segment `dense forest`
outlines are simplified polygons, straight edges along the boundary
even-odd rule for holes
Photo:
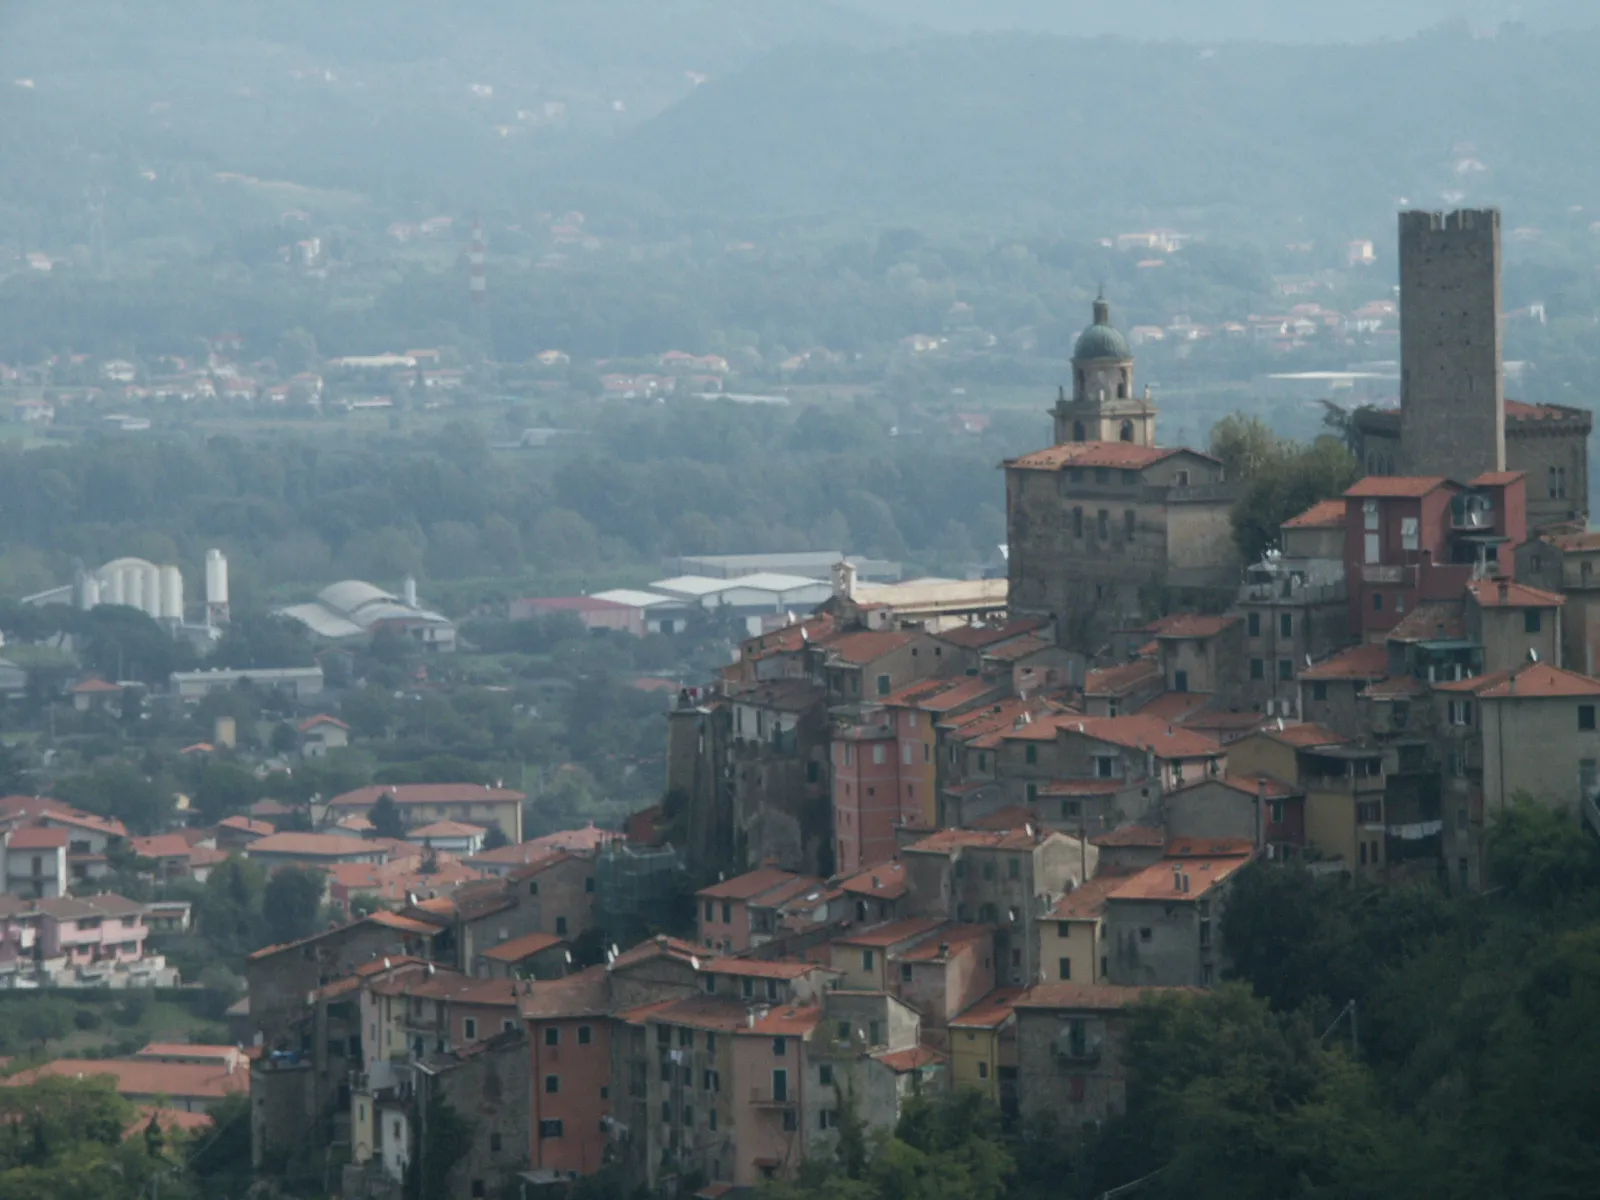
[[[1500,821],[1489,842],[1490,893],[1452,896],[1432,886],[1399,888],[1314,880],[1307,872],[1262,863],[1242,873],[1223,917],[1223,933],[1236,962],[1235,981],[1213,993],[1155,1000],[1137,1009],[1127,1045],[1128,1111],[1098,1130],[1066,1129],[1048,1122],[1011,1128],[973,1095],[910,1107],[894,1137],[876,1146],[848,1124],[837,1161],[809,1163],[799,1184],[773,1189],[784,1200],[1092,1200],[1122,1186],[1146,1200],[1282,1200],[1297,1198],[1456,1200],[1465,1195],[1575,1197],[1592,1195],[1600,1154],[1591,1124],[1600,1098],[1600,923],[1600,843],[1572,817],[1529,805]]]

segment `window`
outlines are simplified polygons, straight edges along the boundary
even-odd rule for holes
[[[703,918],[705,922],[714,922],[715,918],[715,903],[709,900],[704,903]]]
[[[1121,474],[1121,481],[1124,486],[1137,486],[1139,479],[1139,471],[1132,469],[1122,469]],[[1124,432],[1127,436],[1122,437],[1122,441],[1132,441],[1132,428],[1130,423],[1124,421]]]
[[[1100,540],[1109,540],[1110,535],[1109,528],[1109,511],[1105,509],[1100,509],[1097,513],[1097,535]]]
[[[836,1024],[836,1038],[840,1041],[846,1041],[850,1040],[850,1026],[848,1021],[838,1021]]]
[[[1252,658],[1250,661],[1250,679],[1259,681],[1265,679],[1265,671],[1264,660],[1259,658]]]
[[[553,1120],[540,1120],[539,1125],[539,1135],[540,1139],[553,1138],[561,1138],[563,1134],[563,1122],[559,1119]]]
[[[1185,670],[1178,670],[1174,672],[1174,681],[1173,690],[1179,693],[1187,693],[1189,689],[1188,684],[1188,672]]]
[[[595,889],[595,882],[594,877],[590,876],[585,878],[585,893],[594,893]]]
[[[872,761],[874,765],[884,765],[886,762],[887,754],[886,747],[881,744],[877,744],[872,747]]]
[[[579,1045],[587,1045],[591,1043],[592,1039],[592,1027],[588,1025],[579,1025],[577,1032],[577,1041]]]
[[[820,779],[820,763],[813,759],[806,762],[806,779],[808,783],[817,783]]]
[[[1419,528],[1418,517],[1402,517],[1401,522],[1401,541],[1403,550],[1414,551],[1419,550]]]
[[[515,1020],[508,1018],[502,1020],[502,1033],[508,1033],[512,1032],[517,1028]]]
[[[1470,726],[1472,722],[1472,703],[1468,701],[1451,701],[1448,705],[1448,715],[1449,723],[1454,726]]]
[[[558,916],[555,921],[555,933],[559,936],[565,936],[568,932],[568,922],[566,916]]]
[[[1381,547],[1379,534],[1369,532],[1364,535],[1364,562],[1369,565],[1374,565],[1381,562]]]
[[[1270,802],[1270,823],[1277,825],[1281,825],[1284,818],[1284,804],[1282,800],[1274,800]]]
[[[1058,979],[1064,981],[1071,981],[1071,961],[1069,957],[1061,957],[1058,961]]]
[[[1036,765],[1038,757],[1036,745],[1030,744],[1025,748],[1025,759],[1028,765]]]
[[[1372,610],[1375,612],[1381,612],[1384,608],[1384,598],[1382,593],[1375,591],[1372,595]]]
[[[1214,966],[1210,962],[1202,964],[1201,970],[1201,981],[1202,985],[1207,987],[1212,986],[1214,979]]]
[[[1207,948],[1211,946],[1212,936],[1212,924],[1210,918],[1202,918],[1199,923],[1199,945],[1203,948]]]
[[[982,876],[985,881],[993,881],[995,878],[995,865],[993,861],[984,861],[982,865]]]
[[[716,1034],[713,1032],[706,1032],[705,1050],[713,1055],[716,1051]]]
[[[869,972],[875,968],[875,955],[873,950],[869,949],[864,949],[861,955],[862,969]]]
[[[470,1184],[470,1195],[476,1200],[486,1196],[484,1181],[480,1179],[473,1179]]]
[[[1327,699],[1327,683],[1318,681],[1313,683],[1312,688],[1312,700],[1319,702],[1325,702]]]
[[[1081,539],[1084,535],[1084,515],[1082,507],[1075,507],[1072,514],[1073,528],[1073,537]]]
[[[1525,633],[1536,634],[1541,631],[1541,612],[1537,609],[1529,609],[1524,611],[1524,623]]]
[[[782,1101],[788,1099],[787,1076],[787,1070],[780,1068],[772,1070],[772,1098],[776,1101]]]
[[[1366,499],[1363,504],[1363,529],[1368,532],[1376,532],[1379,528],[1379,507],[1376,499]]]
[[[989,1064],[985,1061],[978,1062],[978,1077],[981,1079],[987,1079],[989,1075]]]
[[[1281,613],[1279,617],[1279,627],[1280,637],[1289,638],[1293,636],[1293,616],[1289,613]]]
[[[688,1027],[680,1027],[678,1033],[678,1038],[679,1046],[692,1049],[694,1045],[694,1030]]]
[[[879,674],[876,678],[876,685],[877,695],[881,697],[889,695],[891,690],[891,677],[887,674]]]
[[[1294,664],[1292,659],[1288,658],[1280,658],[1278,661],[1278,670],[1277,674],[1280,681],[1292,681],[1294,677]]]
[[[1190,484],[1190,471],[1186,469],[1181,469],[1174,472],[1174,484],[1178,487],[1188,487]]]
[[[663,1101],[661,1108],[661,1119],[663,1123],[668,1124],[672,1123],[672,1115],[673,1111],[670,1101]]]
[[[545,1076],[544,1083],[544,1090],[546,1094],[558,1094],[560,1090],[560,1081],[559,1076],[554,1074]]]
[[[1594,731],[1596,727],[1596,707],[1591,704],[1577,706],[1577,727],[1579,731]]]
[[[767,1000],[776,1001],[779,995],[778,982],[772,978],[766,981],[766,990]]]
[[[1109,779],[1115,777],[1115,759],[1111,756],[1096,756],[1096,778]]]
[[[980,752],[977,757],[977,768],[980,773],[987,771],[987,756],[986,752]]]
[[[1360,865],[1364,867],[1368,865],[1368,850],[1367,843],[1364,841],[1359,844],[1359,859]]]
[[[1086,1096],[1086,1077],[1082,1075],[1072,1075],[1069,1082],[1069,1100],[1074,1103],[1080,1103],[1084,1101]]]
[[[708,1111],[708,1130],[715,1132],[718,1128],[718,1114],[715,1107],[711,1107]]]
[[[1078,819],[1081,812],[1081,802],[1074,799],[1064,799],[1061,803],[1061,815],[1063,819]]]
[[[477,1021],[473,1018],[465,1018],[463,1022],[463,1036],[465,1040],[470,1041],[476,1040],[477,1036]]]
[[[911,765],[913,760],[913,747],[910,742],[902,743],[902,761],[904,765]]]
[[[908,964],[902,964],[900,968],[900,977],[902,982],[911,982],[913,974],[912,967]]]
[[[538,895],[538,880],[530,880],[528,887],[528,895]]]
[[[1142,943],[1150,943],[1153,939],[1153,931],[1151,927],[1141,927],[1139,931],[1139,938]]]
[[[552,1026],[544,1029],[544,1044],[548,1047],[554,1047],[559,1045],[560,1041],[560,1028]],[[666,1027],[660,1027],[663,1034],[666,1032]]]
[[[1026,796],[1027,800],[1031,803],[1037,800],[1038,794],[1038,786],[1035,782],[1030,782],[1025,785]]]
[[[1127,509],[1124,513],[1124,535],[1126,540],[1132,541],[1136,535],[1137,519],[1137,515],[1135,509]]]
[[[772,1042],[772,1052],[774,1057],[782,1057],[786,1056],[786,1037],[779,1036],[774,1038]]]
[[[1357,822],[1368,825],[1380,823],[1381,819],[1381,803],[1376,801],[1367,801],[1357,804]]]
[[[1260,613],[1256,612],[1250,612],[1247,616],[1247,630],[1249,638],[1259,637],[1261,633],[1261,626]]]
[[[1111,473],[1109,468],[1095,468],[1094,477],[1094,482],[1099,485],[1105,485],[1110,483],[1111,479]]]
[[[876,1020],[871,1020],[868,1024],[868,1041],[870,1045],[877,1045],[881,1043],[880,1032],[880,1023]]]
[[[726,924],[730,924],[732,920],[731,911],[731,902],[724,901],[721,906],[722,923]]]
[[[1405,729],[1409,723],[1409,717],[1410,705],[1409,701],[1396,700],[1392,705],[1391,722],[1394,729]]]
[[[720,1091],[720,1077],[718,1071],[714,1070],[706,1070],[703,1075],[703,1090],[709,1093],[715,1093]]]
[[[782,1117],[782,1125],[785,1132],[792,1132],[796,1130],[798,1126],[798,1115],[794,1109],[788,1109],[783,1112]]]
[[[1014,856],[1008,858],[1007,863],[1007,874],[1009,879],[1015,880],[1020,879],[1020,859]]]

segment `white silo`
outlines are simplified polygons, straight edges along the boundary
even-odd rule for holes
[[[160,569],[154,565],[146,563],[139,570],[141,585],[141,601],[140,606],[146,614],[158,620],[162,612],[161,602],[162,586]]]
[[[228,567],[226,557],[220,549],[212,548],[207,551],[205,563],[206,598],[206,615],[208,625],[215,626],[227,624],[229,619]]]
[[[80,607],[86,611],[97,607],[101,601],[101,595],[100,580],[96,575],[85,572],[80,585]]]
[[[413,575],[407,574],[404,578],[402,584],[402,596],[404,604],[408,607],[414,609],[418,607],[418,598],[417,581]]]
[[[142,571],[136,566],[123,566],[118,569],[123,597],[122,603],[130,607],[143,608],[143,582]]]
[[[121,605],[125,603],[124,580],[121,570],[115,568],[107,570],[103,568],[101,573],[102,579],[102,602],[113,605]]]
[[[168,565],[160,567],[161,594],[160,599],[160,618],[182,623],[184,613],[183,579],[181,572],[177,566]]]

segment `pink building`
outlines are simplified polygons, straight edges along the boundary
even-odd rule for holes
[[[108,893],[89,898],[60,897],[38,901],[35,906],[39,914],[39,947],[41,958],[64,958],[73,966],[104,962],[132,962],[141,958],[148,933],[142,905],[119,896]]]
[[[776,1177],[791,1177],[808,1151],[803,1115],[807,1107],[807,1042],[824,1016],[819,1006],[774,1008],[764,1014],[753,1012],[747,1025],[736,1030],[732,1041],[734,1088],[733,1112],[735,1159],[732,1173],[734,1186],[754,1186]]]
[[[901,819],[900,750],[894,727],[887,714],[880,714],[874,723],[862,723],[838,732],[833,743],[833,803],[838,872],[852,872],[865,865],[890,860],[896,852],[895,830]]]

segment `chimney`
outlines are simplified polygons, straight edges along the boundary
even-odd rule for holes
[[[1509,584],[1506,580],[1502,579],[1499,584],[1500,599],[1503,604],[1509,601]]]
[[[938,955],[941,960],[948,959],[950,947],[948,942],[940,942],[938,948]]]
[[[1175,892],[1181,892],[1183,889],[1182,885],[1183,881],[1183,874],[1180,867],[1174,865],[1173,870],[1173,875],[1174,879],[1173,886]]]

